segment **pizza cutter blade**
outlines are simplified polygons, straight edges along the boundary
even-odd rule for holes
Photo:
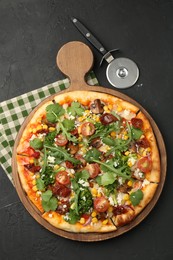
[[[128,88],[134,85],[138,79],[139,75],[139,70],[135,62],[130,59],[122,57],[118,58],[114,58],[111,53],[111,52],[116,51],[118,51],[118,49],[107,51],[103,46],[91,33],[79,20],[73,17],[71,19],[73,23],[80,32],[84,35],[86,39],[90,41],[90,42],[103,56],[103,57],[101,61],[101,64],[104,59],[108,62],[108,65],[106,71],[106,75],[108,80],[111,85],[117,88],[121,89]]]

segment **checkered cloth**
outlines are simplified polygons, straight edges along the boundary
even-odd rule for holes
[[[17,133],[24,120],[33,109],[36,106],[44,99],[50,95],[56,93],[69,87],[69,79],[64,79],[45,86],[41,88],[34,90],[22,95],[0,103],[0,161],[1,165],[11,182],[13,183],[12,176],[11,160],[12,156],[12,151]],[[97,85],[98,82],[93,72],[92,72],[87,76],[87,81],[89,85]]]

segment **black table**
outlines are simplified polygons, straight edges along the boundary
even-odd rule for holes
[[[106,63],[99,69],[99,64],[101,56],[84,38],[76,29],[70,21],[70,16],[74,16],[83,21],[108,49],[120,48],[122,56],[128,57],[136,61],[140,69],[140,77],[137,83],[131,88],[120,91],[135,99],[149,112],[156,122],[163,135],[167,149],[168,161],[167,179],[161,196],[155,207],[145,220],[132,230],[119,237],[100,242],[88,243],[73,241],[57,236],[40,226],[28,213],[20,201],[14,188],[0,167],[0,259],[4,260],[37,259],[102,259],[124,259],[173,260],[172,236],[173,226],[173,211],[172,207],[173,189],[173,167],[171,158],[173,143],[172,131],[173,127],[172,105],[173,91],[173,75],[172,71],[173,63],[173,0],[167,0],[125,0],[98,0],[78,1],[46,0],[0,0],[0,101],[5,100],[53,82],[64,77],[57,69],[55,59],[57,52],[62,45],[68,41],[77,40],[85,42],[92,48],[95,58],[94,70],[101,85],[111,88],[105,76]]]

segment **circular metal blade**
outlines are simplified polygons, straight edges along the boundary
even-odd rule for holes
[[[124,89],[124,88],[128,88],[135,84],[139,76],[139,70],[136,64],[131,60],[127,58],[116,58],[118,59],[114,59],[108,66],[106,71],[106,75],[108,80],[110,84],[117,88]]]

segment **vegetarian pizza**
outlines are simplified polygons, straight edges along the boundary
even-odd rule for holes
[[[22,187],[31,203],[40,213],[42,217],[52,225],[60,229],[72,232],[110,232],[134,220],[137,215],[147,206],[155,194],[160,178],[160,160],[156,140],[149,121],[136,105],[109,94],[89,91],[73,91],[54,96],[53,100],[47,101],[38,108],[26,126],[18,143],[16,159],[18,173]]]

